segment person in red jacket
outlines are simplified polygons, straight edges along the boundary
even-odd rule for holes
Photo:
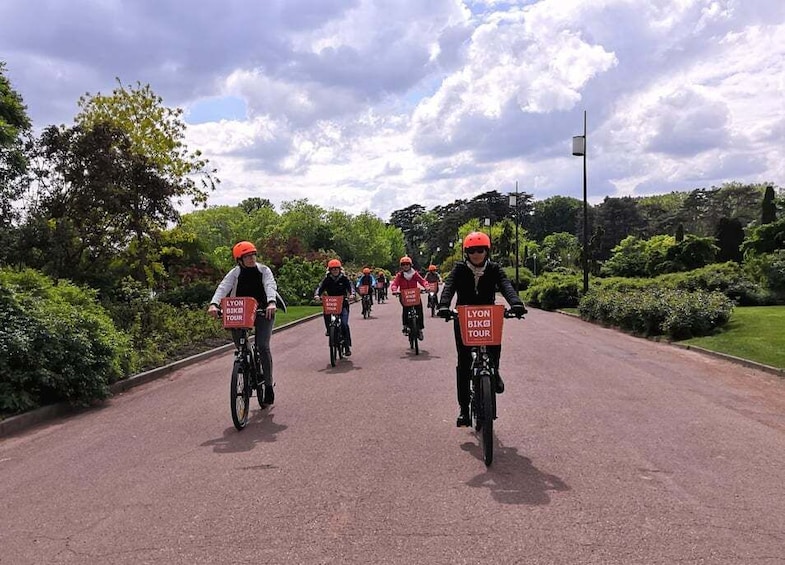
[[[415,288],[421,287],[427,290],[429,287],[427,282],[412,266],[412,260],[407,255],[400,259],[399,263],[401,268],[390,285],[390,289],[393,294],[399,293],[400,289]],[[407,320],[409,309],[413,308],[417,311],[419,323],[419,328],[418,339],[424,339],[424,319],[422,303],[420,302],[415,306],[402,308],[402,316],[403,334],[408,332]]]

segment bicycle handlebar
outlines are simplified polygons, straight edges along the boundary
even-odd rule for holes
[[[521,313],[514,313],[510,308],[505,308],[504,312],[503,317],[507,319],[515,318],[520,319],[524,319],[525,311]],[[458,312],[453,309],[449,309],[449,316],[442,318],[447,322],[454,320],[458,318]]]

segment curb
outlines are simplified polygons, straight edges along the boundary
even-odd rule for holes
[[[772,374],[780,377],[785,378],[785,369],[767,365],[746,359],[723,353],[714,351],[694,345],[684,344],[670,341],[661,337],[647,337],[637,336],[627,333],[629,335],[672,346],[681,349],[694,351],[709,356],[721,359],[736,364]],[[582,320],[579,315],[560,310],[556,310],[557,313]],[[616,328],[611,328],[621,331]]]
[[[230,343],[177,361],[170,364],[137,374],[117,382],[109,386],[110,396],[125,392],[133,388],[163,377],[183,368],[234,350],[234,344]],[[59,417],[71,415],[87,411],[90,407],[75,407],[65,402],[46,406],[0,420],[0,439],[27,429],[33,426]],[[293,321],[273,329],[273,334],[283,330],[322,316],[321,312]]]

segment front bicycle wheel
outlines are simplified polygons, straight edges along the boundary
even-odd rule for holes
[[[418,335],[419,331],[418,326],[418,321],[416,316],[411,316],[410,321],[409,332],[410,348],[414,350],[416,356],[419,354],[419,342]]]
[[[247,425],[249,413],[250,393],[250,387],[247,382],[247,375],[245,367],[241,360],[236,360],[234,363],[231,380],[230,399],[231,411],[233,423],[237,430],[241,430]]]
[[[490,466],[493,459],[493,411],[494,393],[491,380],[490,375],[483,375],[480,380],[481,432],[481,439],[483,451],[483,458],[486,466]]]
[[[335,326],[331,325],[329,329],[329,342],[330,358],[331,366],[334,367],[336,366],[336,361],[338,356],[339,342]]]

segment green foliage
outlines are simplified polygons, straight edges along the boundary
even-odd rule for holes
[[[171,290],[162,292],[157,295],[157,299],[161,302],[177,307],[181,306],[200,307],[206,307],[215,291],[215,284],[208,281],[198,281],[185,285],[176,287]]]
[[[727,323],[733,308],[731,301],[722,293],[716,292],[695,291],[691,292],[678,290],[653,288],[639,291],[623,291],[600,288],[592,290],[581,299],[579,306],[581,317],[587,320],[621,328],[645,336],[666,335],[672,339],[683,339],[695,336],[708,335]]]
[[[741,247],[745,260],[752,255],[759,254],[771,253],[779,249],[785,249],[785,217],[773,222],[759,226],[753,227],[749,232]]]
[[[97,303],[95,292],[61,281],[55,285],[47,277],[33,270],[14,271],[0,269],[0,311],[4,322],[0,330],[0,412],[13,413],[60,401],[67,401],[76,405],[85,405],[108,396],[108,385],[125,376],[133,369],[131,344],[126,336],[117,330],[104,309]]]
[[[582,286],[582,278],[576,274],[554,273],[548,273],[535,279],[531,284],[522,294],[523,301],[532,306],[546,310],[553,310],[561,308],[575,307],[579,304]]]
[[[601,271],[604,275],[627,277],[640,277],[653,276],[661,273],[666,269],[668,264],[666,259],[671,249],[677,245],[674,237],[667,235],[658,235],[645,240],[639,238],[635,236],[628,236],[617,245],[612,251],[613,255],[602,267]]]
[[[321,261],[309,261],[299,257],[284,258],[283,263],[279,270],[277,280],[279,292],[290,305],[303,305],[311,303],[314,291],[325,274],[325,263]]]

